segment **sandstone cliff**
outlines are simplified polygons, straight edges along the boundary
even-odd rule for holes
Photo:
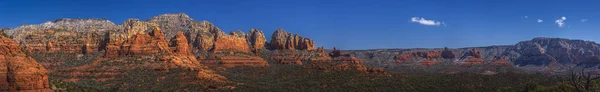
[[[63,19],[60,19],[53,21],[46,22],[42,24],[32,25],[26,25],[20,26],[14,29],[6,30],[5,33],[12,37],[18,42],[24,45],[25,49],[29,51],[52,52],[59,51],[64,52],[79,53],[83,53],[94,52],[99,51],[103,42],[105,38],[106,33],[111,30],[117,30],[118,26],[108,20],[102,19],[72,19],[67,18]]]
[[[251,48],[256,49],[263,49],[265,48],[266,38],[264,34],[261,30],[255,29],[254,28],[249,31],[251,32],[246,35],[248,42],[249,45],[250,43]]]
[[[177,34],[181,32],[185,34],[191,46],[192,44],[193,50],[200,50],[207,51],[212,49],[214,45],[215,39],[217,34],[223,33],[223,31],[218,28],[213,24],[207,21],[202,21],[202,22],[195,20],[191,18],[186,14],[182,13],[176,14],[162,14],[151,18],[146,21],[152,23],[157,24],[165,33],[165,39],[171,39]]]
[[[164,34],[160,29],[156,27],[150,34],[140,33],[134,35],[130,38],[123,41],[117,41],[109,43],[106,47],[106,52],[105,57],[112,57],[120,55],[128,55],[132,56],[137,55],[150,55],[162,53],[168,54],[172,53],[168,47],[168,43],[164,40]],[[118,42],[122,42],[123,43],[118,43]]]
[[[36,91],[49,92],[51,91],[49,86],[48,79],[48,74],[45,68],[39,64],[32,58],[24,52],[23,53],[22,49],[17,42],[10,39],[6,37],[0,36],[0,91]]]
[[[204,59],[203,63],[214,64],[220,64],[231,67],[240,66],[269,66],[268,62],[267,62],[262,58],[256,55],[256,50],[251,50],[251,45],[247,43],[249,42],[244,33],[240,31],[234,32],[229,33],[231,34],[226,34],[220,31],[215,34],[215,38],[213,42],[213,47],[210,54],[206,55],[199,55],[200,59]]]

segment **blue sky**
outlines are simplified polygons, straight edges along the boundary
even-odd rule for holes
[[[144,20],[159,14],[170,13],[185,13],[197,20],[208,20],[227,32],[240,29],[246,32],[251,28],[258,28],[263,30],[269,39],[272,32],[278,28],[282,28],[290,32],[314,39],[317,46],[324,46],[328,48],[335,46],[342,49],[408,48],[435,48],[448,47],[452,48],[497,45],[509,45],[536,37],[555,37],[600,41],[600,17],[600,10],[599,1],[589,0],[456,0],[211,0],[207,1],[203,0],[94,0],[0,0],[0,27],[8,27],[13,28],[23,24],[37,24],[61,18],[105,18],[119,24],[129,18],[138,18]],[[562,17],[566,17],[561,28],[557,22]],[[544,22],[537,22],[538,18]],[[411,21],[414,16],[415,21]]]

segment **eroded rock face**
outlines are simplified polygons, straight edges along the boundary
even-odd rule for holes
[[[199,50],[208,51],[212,49],[214,45],[216,34],[224,33],[213,24],[207,21],[197,21],[191,18],[187,15],[183,13],[177,14],[163,14],[150,18],[147,22],[158,24],[161,29],[165,32],[165,39],[171,39],[177,34],[181,32],[185,34],[191,46],[192,44],[193,50]]]
[[[109,37],[107,43],[122,43],[128,39],[133,37],[134,35],[138,34],[142,34],[150,32],[154,30],[153,26],[158,26],[156,25],[158,24],[141,21],[138,19],[128,19],[122,24],[120,29],[119,30],[109,31],[108,36]]]
[[[474,49],[472,49],[466,52],[465,53],[461,58],[461,64],[463,65],[467,65],[482,64],[486,61],[482,59],[478,50]]]
[[[579,64],[582,62],[595,62],[591,57],[599,56],[600,50],[600,45],[594,42],[589,41],[577,40],[572,40],[560,38],[535,38],[529,41],[524,41],[517,43],[514,47],[510,48],[504,55],[510,59],[515,65],[547,65],[553,62],[557,62],[561,64]]]
[[[192,55],[189,44],[188,43],[186,36],[182,33],[177,34],[173,39],[171,39],[170,47],[174,47],[172,52],[176,54],[185,55]]]
[[[210,53],[211,54],[205,55],[200,55],[200,58],[204,60],[201,61],[207,64],[220,64],[228,67],[243,66],[269,66],[268,62],[266,62],[263,58],[259,57],[255,54],[255,50],[251,50],[245,35],[242,31],[235,32],[231,32],[230,34],[225,34],[221,32],[216,33],[216,38],[214,42],[213,48]]]
[[[248,43],[250,44],[251,48],[256,49],[261,49],[265,48],[266,38],[264,34],[261,30],[256,29],[252,29],[251,28],[250,33],[248,33],[246,37],[247,37]]]
[[[302,62],[310,61],[313,62],[318,62],[331,61],[332,59],[324,53],[317,52],[313,51],[293,51],[279,50],[274,50],[270,56],[270,59],[275,62],[281,64],[295,64],[300,65],[304,64]]]
[[[19,46],[19,44],[15,41],[6,37],[0,36],[0,91],[36,91],[49,92],[51,91],[49,86],[48,79],[48,73],[44,67],[39,64],[32,58],[25,54]]]
[[[230,34],[229,35],[225,34],[217,34],[216,40],[214,44],[214,46],[213,53],[226,52],[241,52],[248,53],[250,52],[250,48],[244,35],[243,32],[239,31],[237,33],[233,32]]]
[[[409,61],[420,61],[418,62],[424,65],[432,65],[438,62],[439,61],[435,60],[442,57],[442,55],[440,51],[431,50],[433,51],[419,52],[409,52],[401,54],[395,56],[396,63],[406,63]]]
[[[68,68],[59,67],[54,70],[56,75],[61,76],[71,76],[61,80],[69,82],[75,82],[83,80],[89,80],[103,82],[101,81],[119,80],[123,80],[122,76],[132,73],[137,73],[138,69],[148,70],[152,70],[155,72],[164,72],[173,69],[183,69],[189,71],[183,71],[178,73],[187,73],[192,77],[196,77],[201,80],[209,80],[219,82],[227,81],[227,79],[220,75],[215,73],[207,67],[201,64],[192,53],[186,37],[181,33],[175,36],[170,43],[165,40],[163,31],[161,31],[159,27],[154,27],[150,33],[140,33],[133,35],[129,38],[122,39],[125,41],[114,40],[105,48],[107,49],[105,58],[100,58],[78,66],[64,66]],[[189,74],[189,72],[196,72],[198,73]],[[198,80],[189,80],[193,82]]]
[[[147,34],[144,33],[138,34],[133,35],[132,38],[126,39],[128,40],[123,41],[123,43],[109,43],[106,49],[106,52],[105,57],[112,57],[120,55],[130,56],[141,55],[150,55],[159,54],[161,53],[168,54],[172,53],[169,48],[168,46],[168,42],[164,40],[164,34],[157,26],[151,33]],[[122,42],[120,41],[115,41],[118,42]]]
[[[319,53],[325,53],[325,50],[323,46],[321,47],[319,47],[315,50]]]
[[[86,53],[100,51],[104,42],[105,34],[109,31],[118,29],[118,26],[108,20],[102,19],[75,19],[65,18],[47,22],[41,24],[33,25],[26,25],[20,26],[14,29],[6,30],[5,33],[12,37],[18,42],[24,45],[25,49],[29,51],[44,52],[54,52],[56,51],[72,53]]]
[[[389,76],[389,74],[382,69],[381,68],[377,68],[367,67],[363,65],[362,61],[361,61],[355,57],[350,55],[341,55],[343,56],[334,57],[332,61],[337,63],[334,67],[333,66],[334,70],[340,70],[344,71],[351,70],[355,70],[363,73],[374,74],[386,75]]]
[[[311,40],[310,39],[299,36],[296,34],[292,34],[287,32],[282,29],[277,29],[273,34],[270,43],[272,49],[281,50],[314,50],[314,42]]]

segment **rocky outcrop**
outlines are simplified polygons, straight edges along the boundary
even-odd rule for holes
[[[182,55],[192,55],[190,48],[190,44],[189,46],[186,36],[182,33],[180,33],[175,36],[175,37],[171,39],[171,44],[170,42],[169,47],[173,47],[171,48],[173,53],[175,54]]]
[[[126,56],[145,55],[152,55],[162,53],[168,54],[172,53],[170,50],[168,46],[168,42],[164,40],[164,33],[157,27],[155,27],[153,32],[149,33],[150,34],[141,33],[133,35],[132,38],[127,39],[124,41],[117,41],[109,43],[107,47],[106,48],[106,52],[105,57],[112,57],[122,55]],[[123,43],[118,43],[118,42],[122,42]]]
[[[479,51],[475,49],[472,49],[470,50],[466,52],[465,51],[465,55],[464,53],[462,57],[460,58],[462,59],[469,58],[467,57],[481,58]]]
[[[279,50],[314,50],[314,42],[311,40],[307,38],[302,37],[296,34],[292,34],[287,32],[282,29],[277,29],[273,34],[270,43],[272,49]]]
[[[270,56],[270,60],[280,64],[293,64],[302,65],[304,61],[305,62],[307,61],[316,62],[331,61],[332,59],[324,53],[317,52],[313,51],[292,51],[280,50],[276,50],[271,52],[273,53],[268,56]]]
[[[172,54],[172,51],[180,51],[178,48],[183,48],[185,44],[181,43],[181,38],[186,38],[189,50],[182,52],[174,52],[177,54],[183,54],[189,51],[196,53],[195,55],[199,57],[207,57],[199,53],[203,53],[220,54],[210,56],[225,57],[229,57],[233,60],[250,60],[265,61],[258,57],[256,50],[265,48],[266,40],[262,31],[255,29],[250,30],[250,34],[245,34],[240,31],[233,32],[226,34],[210,22],[205,21],[199,22],[182,13],[178,14],[164,14],[153,17],[145,21],[141,21],[137,19],[128,19],[123,24],[118,26],[108,20],[100,19],[59,19],[59,20],[36,25],[27,25],[12,29],[6,29],[5,33],[7,33],[23,44],[26,50],[39,52],[52,53],[56,51],[72,53],[81,53],[85,54],[105,50],[105,57],[109,58],[119,56],[155,55],[156,54]],[[243,53],[249,55],[244,55],[240,58],[236,59],[230,57],[238,57],[238,56],[229,53]],[[168,44],[177,48],[170,49]],[[183,35],[184,37],[176,35]],[[221,58],[220,60],[227,58]]]
[[[36,91],[49,92],[51,91],[49,86],[48,79],[48,73],[46,69],[29,56],[22,51],[23,50],[16,41],[13,40],[6,37],[0,36],[0,91]]]
[[[486,61],[485,60],[481,58],[479,51],[475,49],[472,49],[464,53],[460,60],[462,61],[461,64],[464,65],[469,65],[482,64]]]
[[[191,46],[192,44],[193,50],[199,50],[208,51],[213,49],[214,44],[216,35],[223,33],[222,31],[213,24],[207,21],[197,21],[191,18],[187,14],[181,13],[176,14],[163,14],[150,18],[147,22],[153,23],[158,25],[165,33],[165,39],[171,39],[177,34],[181,32],[185,34]]]
[[[269,66],[268,62],[254,54],[255,50],[251,50],[245,35],[242,31],[238,31],[236,32],[232,32],[229,34],[224,34],[223,32],[219,32],[215,33],[215,39],[213,47],[211,54],[207,55],[200,55],[201,59],[205,59],[202,62],[209,64],[219,64],[224,65],[229,67],[242,66]]]
[[[323,46],[321,47],[319,47],[315,50],[319,53],[325,53],[325,50]]]
[[[432,65],[439,62],[437,61],[439,60],[435,60],[441,58],[441,54],[442,55],[440,51],[436,51],[432,50],[433,51],[419,52],[408,52],[401,54],[395,56],[395,59],[396,63],[411,63],[408,61],[417,61],[422,64],[425,65]]]
[[[139,33],[131,36],[131,38],[124,39],[124,41],[115,40],[110,43],[106,47],[105,58],[111,58],[121,56],[129,57],[130,56],[147,56],[156,57],[154,61],[158,61],[169,62],[172,66],[170,67],[187,66],[195,66],[199,65],[198,61],[195,57],[191,52],[187,43],[188,42],[184,35],[181,33],[172,39],[170,44],[165,40],[163,31],[159,28],[155,26],[151,32],[147,33]]]
[[[266,38],[264,34],[261,30],[256,29],[251,29],[249,34],[248,32],[247,36],[248,44],[250,44],[251,48],[256,49],[263,49],[265,48]]]
[[[128,19],[122,24],[119,30],[109,31],[109,33],[107,33],[108,38],[109,37],[106,43],[122,43],[128,39],[133,37],[134,35],[147,33],[153,31],[155,26],[157,26],[157,24],[141,21],[138,19]]]
[[[108,20],[102,19],[74,19],[67,18],[63,19],[60,19],[53,21],[46,22],[42,24],[32,25],[26,25],[20,26],[16,28],[4,31],[11,37],[18,42],[24,45],[25,49],[29,51],[42,52],[57,52],[55,51],[74,53],[84,53],[95,52],[101,50],[105,37],[104,35],[111,30],[117,30],[118,26]]]
[[[444,49],[441,54],[441,56],[445,59],[454,59],[455,57],[455,56],[452,51],[450,51],[447,47],[445,48]]]
[[[382,69],[380,68],[367,67],[363,65],[362,61],[353,56],[349,55],[346,54],[346,55],[339,56],[332,59],[332,62],[338,63],[333,66],[334,71],[335,70],[342,71],[355,70],[363,73],[374,74],[385,75],[389,76],[389,74]]]
[[[250,48],[245,37],[244,36],[243,32],[239,31],[237,32],[233,32],[230,34],[229,35],[225,34],[217,34],[216,37],[214,45],[213,53],[226,52],[239,52],[250,53]]]
[[[163,31],[157,27],[151,27],[152,32],[144,33],[138,33],[133,35],[129,38],[124,38],[122,40],[112,40],[106,48],[106,52],[104,58],[79,59],[80,57],[76,59],[70,59],[80,64],[73,66],[74,65],[55,67],[53,74],[60,76],[71,76],[69,77],[60,77],[59,80],[70,82],[84,81],[88,80],[101,82],[106,81],[119,81],[128,80],[123,76],[134,75],[136,73],[140,73],[140,70],[147,71],[154,71],[150,74],[164,73],[174,69],[177,70],[186,70],[184,71],[175,71],[175,73],[182,73],[192,78],[188,81],[194,82],[201,80],[205,81],[206,80],[217,82],[222,82],[228,80],[199,63],[201,62],[192,53],[186,37],[183,33],[180,33],[173,38],[168,42],[165,40]],[[159,77],[164,77],[158,80],[164,79],[165,75],[152,75]],[[189,85],[187,84],[182,82],[181,85]],[[110,37],[122,37],[114,35]],[[45,62],[52,62],[51,60]],[[173,78],[176,79],[182,79],[180,78]]]

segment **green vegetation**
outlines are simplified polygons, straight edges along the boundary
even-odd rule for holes
[[[11,37],[5,33],[4,34],[4,30],[0,30],[0,32],[1,32],[3,37],[10,37],[12,40],[12,37]]]
[[[200,71],[187,69],[176,69],[164,70],[146,69],[142,67],[131,69],[120,69],[109,73],[124,73],[116,77],[102,74],[79,77],[75,77],[81,79],[75,82],[64,82],[59,79],[76,78],[68,75],[69,71],[62,75],[58,72],[49,73],[51,86],[59,91],[84,91],[88,92],[103,91],[215,91],[331,91],[394,91],[427,92],[514,92],[531,91],[536,92],[559,91],[573,91],[574,87],[569,84],[567,80],[561,77],[527,73],[511,67],[473,66],[468,67],[460,66],[454,66],[443,64],[427,67],[398,67],[390,68],[386,70],[391,76],[371,74],[350,70],[346,71],[328,70],[314,65],[321,65],[333,67],[334,63],[330,62],[304,62],[303,65],[277,64],[271,62],[270,67],[241,67],[225,68],[219,65],[205,65],[225,77],[231,82],[217,83],[207,80],[199,80],[194,76]],[[57,63],[64,62],[59,66],[51,66],[46,68],[55,70],[58,69],[70,68],[90,64],[102,56],[101,52],[82,55],[71,54],[56,52],[58,53],[40,54],[33,53],[32,56],[40,62],[51,63]],[[103,63],[96,68],[103,69],[103,67],[126,66],[137,64],[145,64],[146,58],[138,60],[139,57],[122,57],[123,62]],[[104,81],[95,81],[90,79],[108,78],[115,77],[115,79],[111,79]],[[498,74],[486,75],[481,73],[485,71],[492,71]],[[101,70],[87,70],[91,73],[97,73],[102,72]],[[600,88],[598,85],[594,85],[591,89],[595,89]],[[600,84],[597,80],[594,84]],[[229,87],[234,87],[234,89],[229,89]]]

